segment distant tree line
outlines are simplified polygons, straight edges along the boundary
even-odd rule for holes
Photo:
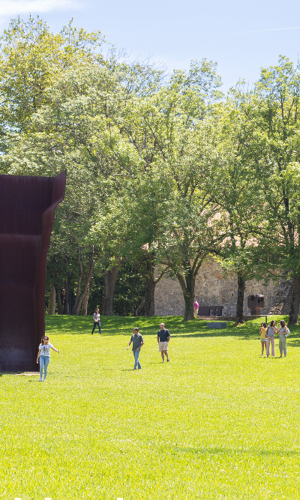
[[[103,314],[154,315],[154,287],[164,275],[179,280],[185,303],[185,320],[192,319],[196,276],[204,260],[212,255],[227,272],[236,274],[238,287],[237,322],[242,324],[245,283],[252,278],[267,280],[288,276],[293,278],[293,291],[289,322],[298,323],[300,296],[300,173],[299,165],[300,113],[300,68],[281,55],[277,66],[261,70],[260,80],[249,90],[241,81],[225,95],[220,91],[221,83],[215,63],[205,59],[191,62],[189,71],[175,71],[170,75],[148,63],[133,62],[111,50],[104,55],[104,38],[100,32],[88,33],[70,24],[54,35],[43,21],[30,17],[27,22],[19,18],[12,21],[1,37],[0,66],[0,122],[1,174],[54,175],[67,168],[67,187],[65,201],[58,207],[48,259],[48,283],[47,300],[50,313],[56,311],[60,314],[90,314],[99,303]]]

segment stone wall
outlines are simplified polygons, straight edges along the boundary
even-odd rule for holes
[[[276,295],[275,297],[274,304],[271,309],[271,314],[282,315],[289,315],[292,300],[293,286],[293,278],[290,278],[286,272],[285,275],[281,280],[277,289]]]
[[[237,291],[237,277],[234,275],[225,277],[223,271],[220,267],[212,258],[203,263],[196,280],[195,295],[200,305],[213,306],[221,305],[224,306],[223,313],[224,316],[230,316],[235,315],[236,311]],[[155,315],[163,316],[166,315],[180,315],[184,314],[184,304],[183,295],[178,280],[169,278],[163,277],[156,286],[155,291]],[[262,282],[252,280],[246,283],[245,299],[244,304],[244,314],[250,314],[247,304],[248,295],[253,294],[263,294],[265,297],[265,309],[262,310],[262,314],[268,314],[274,305],[279,284],[275,282],[270,282],[268,286],[263,286]]]

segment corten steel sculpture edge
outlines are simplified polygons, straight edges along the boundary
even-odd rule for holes
[[[5,176],[0,175],[0,371],[35,371],[39,368],[36,362],[36,356],[41,337],[45,334],[45,292],[47,257],[54,220],[55,208],[64,198],[66,182],[66,170],[55,177]]]
[[[50,238],[54,222],[55,210],[58,204],[64,199],[66,182],[66,170],[54,177],[52,200],[52,205],[44,212],[43,217],[41,239],[41,246],[37,264],[36,293],[36,351],[37,349],[41,338],[45,333],[45,292],[46,280],[47,256],[50,243]]]

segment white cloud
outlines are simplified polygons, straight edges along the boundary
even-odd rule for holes
[[[29,13],[42,13],[54,11],[74,9],[80,8],[83,4],[79,1],[69,0],[0,0],[0,16],[15,16],[20,14]]]

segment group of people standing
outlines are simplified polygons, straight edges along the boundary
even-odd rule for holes
[[[276,326],[275,320],[271,320],[269,327],[265,322],[261,323],[260,332],[260,337],[262,348],[261,356],[265,355],[264,354],[264,350],[266,350],[266,356],[269,357],[270,353],[270,343],[271,345],[271,353],[272,357],[275,357],[275,334],[279,334],[279,343],[280,357],[286,357],[287,353],[286,340],[287,336],[290,335],[290,331],[287,326],[285,321],[281,320],[279,325]]]

